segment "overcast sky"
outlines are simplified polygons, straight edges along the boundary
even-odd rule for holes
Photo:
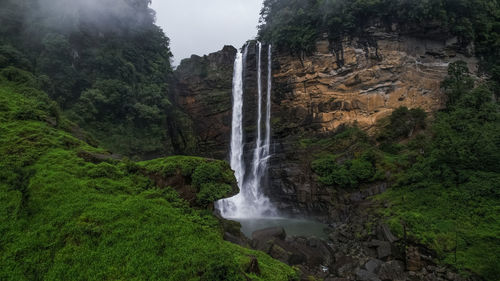
[[[256,35],[259,15],[263,0],[153,0],[152,7],[157,13],[157,24],[161,26],[171,41],[171,49],[174,55],[174,65],[178,65],[183,58],[189,57],[193,54],[202,55],[221,50],[224,45],[232,45],[239,49],[248,39],[253,39]]]

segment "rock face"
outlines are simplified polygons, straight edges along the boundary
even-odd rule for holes
[[[358,192],[331,194],[331,190],[323,189],[316,181],[310,167],[311,156],[309,151],[297,147],[300,139],[326,135],[347,124],[355,124],[369,132],[373,132],[375,122],[389,115],[397,107],[419,108],[432,112],[442,108],[446,101],[439,84],[447,74],[447,64],[457,60],[466,60],[473,71],[477,68],[476,58],[467,56],[467,52],[458,48],[455,39],[445,35],[421,35],[417,37],[374,28],[367,29],[364,36],[330,44],[327,38],[317,42],[317,52],[313,55],[301,58],[273,51],[272,125],[273,143],[268,184],[264,185],[265,193],[285,212],[325,216],[325,220],[336,221],[347,215],[352,204],[372,195],[385,191],[387,184],[381,183],[361,187]],[[195,56],[183,61],[175,72],[175,100],[192,120],[194,133],[197,137],[197,154],[227,160],[230,139],[232,74],[236,48],[226,46],[223,50],[204,57]],[[244,74],[244,115],[245,161],[251,161],[255,134],[257,90],[257,48],[255,42],[248,45],[248,52]],[[266,90],[267,52],[263,51],[262,64],[263,94]]]
[[[429,113],[445,107],[446,100],[440,84],[447,74],[447,66],[452,62],[459,60],[467,61],[472,72],[477,69],[477,60],[464,54],[455,46],[456,40],[445,35],[440,36],[414,37],[372,28],[366,31],[366,37],[347,39],[339,45],[331,46],[327,39],[317,42],[317,52],[313,55],[302,58],[276,53],[273,68],[274,81],[273,86],[273,128],[274,154],[271,160],[271,185],[269,189],[270,197],[279,203],[280,208],[293,213],[303,213],[306,209],[311,215],[326,214],[333,220],[337,220],[351,203],[384,191],[386,187],[383,183],[364,187],[357,193],[335,195],[332,203],[332,194],[317,184],[310,170],[311,153],[298,147],[299,139],[327,135],[334,132],[341,126],[354,124],[370,133],[374,131],[374,126],[377,121],[389,115],[398,107],[421,108]],[[330,209],[333,204],[341,208]]]
[[[468,61],[473,68],[475,61],[458,53],[454,48],[455,39],[446,40],[420,39],[392,33],[383,33],[375,29],[368,33],[368,38],[356,38],[342,42],[342,49],[336,52],[330,50],[328,40],[317,42],[317,52],[313,55],[301,59],[287,55],[278,55],[275,60],[274,75],[274,101],[277,107],[274,115],[277,120],[277,133],[287,134],[301,132],[323,133],[333,131],[341,125],[357,123],[359,127],[369,130],[378,120],[389,115],[395,109],[402,106],[413,108],[419,107],[429,112],[442,108],[446,101],[439,86],[446,74],[449,63],[460,59]]]
[[[225,46],[221,51],[202,57],[194,55],[189,59],[183,60],[174,73],[174,79],[172,87],[174,91],[174,100],[184,112],[190,118],[196,139],[196,144],[193,145],[197,148],[196,154],[220,159],[224,159],[227,154],[230,140],[232,103],[231,104],[232,88],[232,77],[234,60],[237,50],[231,46]]]

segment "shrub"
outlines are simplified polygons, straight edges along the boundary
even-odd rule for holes
[[[7,81],[12,82],[16,84],[21,84],[26,86],[35,87],[37,83],[35,77],[31,73],[12,66],[10,66],[5,68],[0,71],[0,76],[4,77]]]

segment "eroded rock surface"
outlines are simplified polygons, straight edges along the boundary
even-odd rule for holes
[[[458,59],[468,61],[472,69],[476,68],[476,60],[456,52],[455,39],[424,39],[383,32],[374,29],[367,33],[367,38],[356,38],[342,42],[342,50],[332,51],[327,40],[318,42],[317,52],[312,56],[308,56],[302,59],[293,56],[280,54],[275,58],[274,88],[274,101],[277,105],[274,116],[276,120],[276,132],[285,135],[302,131],[319,133],[333,131],[341,125],[356,123],[360,127],[369,131],[377,121],[389,115],[395,109],[402,106],[413,108],[419,107],[430,113],[444,107],[445,99],[440,87],[441,82],[447,74],[447,66]]]
[[[174,91],[174,99],[179,106],[190,119],[194,131],[193,134],[196,138],[194,146],[197,149],[196,154],[220,159],[224,159],[228,152],[231,129],[231,120],[232,104],[231,100],[232,92],[232,76],[234,64],[234,60],[237,50],[231,46],[225,46],[222,50],[202,57],[194,55],[191,58],[183,60],[174,73],[174,79],[172,88]]]

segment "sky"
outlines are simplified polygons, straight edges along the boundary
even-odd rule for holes
[[[156,12],[157,23],[165,32],[170,39],[170,43],[171,49],[174,55],[174,65],[178,65],[183,58],[189,58],[192,54],[201,55],[208,54],[222,49],[224,45],[232,45],[239,49],[247,40],[252,39],[257,35],[257,28],[259,15],[263,0],[153,0],[151,6]]]

